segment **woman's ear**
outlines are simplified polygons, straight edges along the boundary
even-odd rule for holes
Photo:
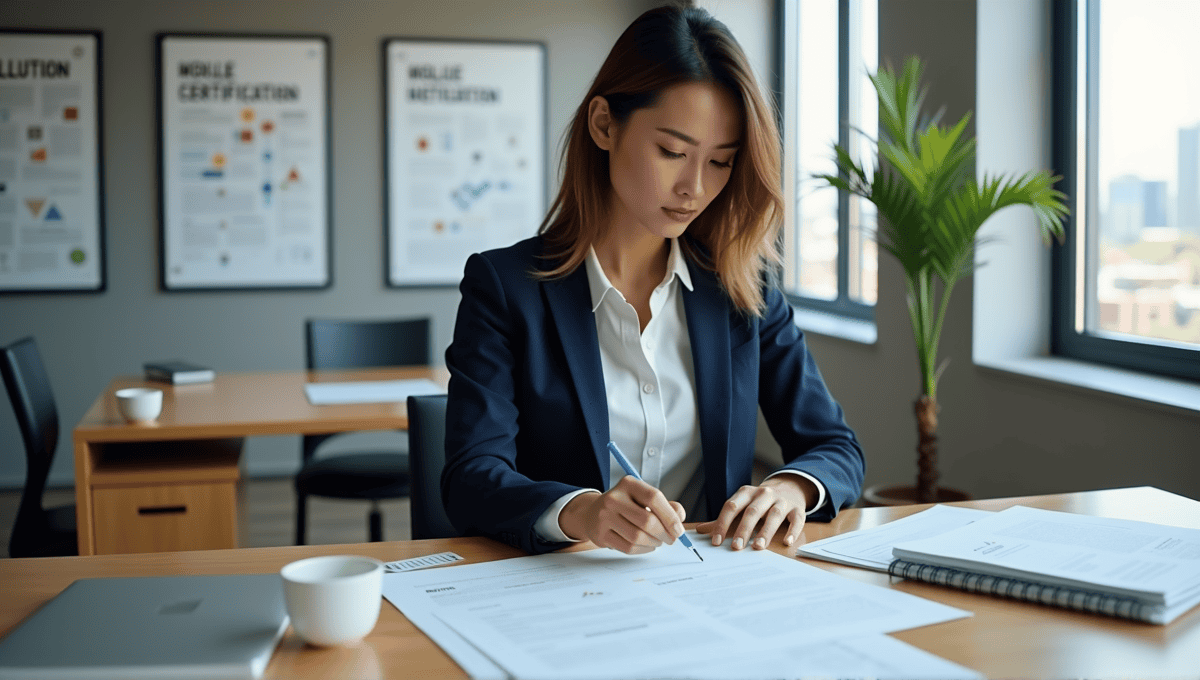
[[[611,114],[607,100],[602,96],[596,96],[589,102],[588,113],[588,126],[589,132],[595,144],[601,149],[611,151],[613,147],[616,131],[616,126]]]

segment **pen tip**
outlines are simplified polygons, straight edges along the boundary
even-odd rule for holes
[[[700,560],[700,561],[704,561],[702,556],[700,555],[698,551],[693,548],[693,552],[695,552],[695,553]]]

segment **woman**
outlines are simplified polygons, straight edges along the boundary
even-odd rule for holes
[[[563,185],[537,236],[509,247],[471,256],[466,264],[453,342],[445,354],[450,376],[443,500],[450,520],[463,533],[481,533],[538,554],[583,540],[629,553],[644,553],[681,536],[685,517],[707,520],[696,527],[716,544],[763,549],[785,525],[784,544],[796,542],[807,516],[826,521],[858,497],[865,468],[861,448],[826,388],[780,291],[763,283],[780,259],[775,246],[781,224],[780,142],[773,111],[762,97],[744,54],[726,27],[700,8],[661,7],[642,14],[617,40],[575,116],[567,139]],[[750,486],[759,404],[787,464],[758,486]],[[625,474],[607,451],[609,440],[625,452],[644,481]]]

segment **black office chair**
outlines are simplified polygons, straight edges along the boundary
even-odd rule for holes
[[[306,543],[307,499],[310,495],[337,498],[370,500],[369,537],[372,542],[383,541],[382,519],[378,504],[380,500],[406,497],[409,493],[409,462],[404,450],[347,452],[315,457],[318,447],[335,435],[307,435],[302,438],[302,467],[294,481],[297,499],[296,545]],[[312,370],[362,368],[413,365],[428,365],[431,361],[429,338],[430,322],[428,318],[400,320],[368,321],[308,320],[306,324],[307,366]]]
[[[440,481],[445,459],[445,427],[447,395],[429,395],[425,396],[409,396],[407,400],[410,469],[412,482],[410,511],[412,539],[451,538],[461,535],[454,528],[444,510],[440,488]]]
[[[9,556],[14,557],[35,557],[77,555],[76,510],[74,505],[45,509],[43,505],[43,495],[59,437],[59,419],[49,380],[33,337],[25,337],[0,350],[0,368],[24,442],[27,462],[26,480],[9,544]]]

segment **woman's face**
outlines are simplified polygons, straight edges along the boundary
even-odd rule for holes
[[[689,224],[724,188],[730,177],[742,127],[741,114],[736,101],[726,90],[709,83],[684,83],[664,90],[655,106],[634,111],[622,126],[605,116],[608,104],[598,97],[592,104],[593,139],[610,153],[610,177],[613,188],[612,203],[613,228],[624,230],[642,230],[656,237],[673,238],[682,235]]]

